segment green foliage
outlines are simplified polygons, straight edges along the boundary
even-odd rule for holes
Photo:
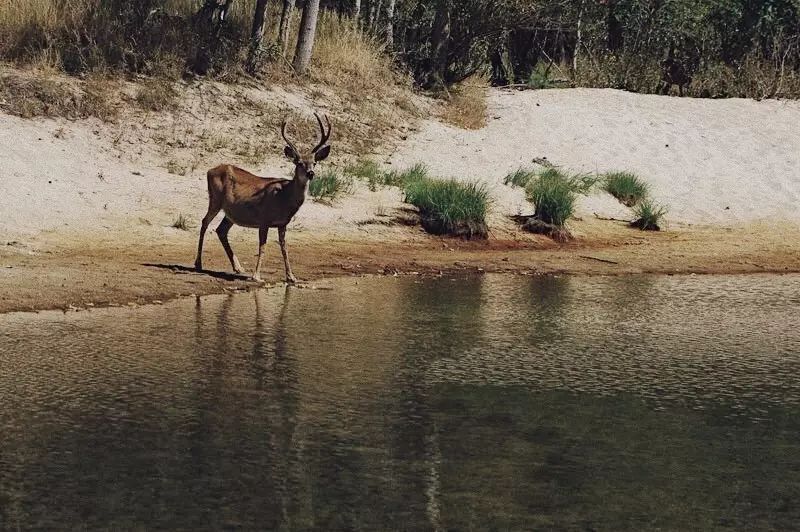
[[[661,221],[668,211],[666,207],[658,204],[650,199],[645,199],[634,207],[633,212],[636,219],[630,224],[634,227],[637,227],[643,230],[659,231],[660,227]]]
[[[332,202],[344,195],[351,195],[354,191],[354,186],[353,179],[348,176],[341,176],[334,169],[330,169],[317,176],[309,182],[309,194],[317,200],[324,200]]]
[[[504,178],[504,184],[516,187],[525,188],[531,180],[536,177],[536,172],[526,168],[520,167],[520,168],[509,174]]]
[[[603,180],[603,189],[613,196],[626,206],[632,207],[638,204],[647,197],[649,190],[649,186],[636,175],[630,172],[611,172],[604,175]]]
[[[557,226],[562,227],[573,214],[577,195],[574,183],[567,177],[555,169],[549,169],[540,174],[536,180],[530,182],[526,187],[526,195],[535,207],[534,217],[543,222]]]
[[[422,177],[418,174],[415,178],[406,181],[404,189],[405,201],[415,206],[419,209],[423,227],[430,233],[455,235],[467,238],[485,238],[489,235],[486,219],[491,203],[489,192],[485,185],[473,182],[462,182],[451,179],[445,180]]]
[[[383,171],[377,163],[371,160],[363,159],[344,168],[344,172],[348,175],[366,182],[369,188],[373,192],[384,186],[392,186],[402,188],[405,184],[418,179],[428,178],[428,168],[423,164],[419,163],[405,170],[401,171],[392,170],[387,172]]]

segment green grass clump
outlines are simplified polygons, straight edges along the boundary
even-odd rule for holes
[[[418,163],[401,172],[393,171],[384,174],[383,184],[387,186],[396,186],[402,188],[416,181],[427,179],[429,178],[429,171],[426,165]]]
[[[604,175],[603,182],[603,189],[619,200],[620,202],[629,207],[633,207],[643,201],[648,195],[650,187],[636,175],[630,172],[612,172]]]
[[[559,227],[563,227],[566,221],[573,215],[577,194],[574,182],[562,173],[555,169],[548,169],[540,174],[537,179],[529,183],[525,190],[528,198],[535,206],[535,217],[541,221]]]
[[[522,167],[506,175],[503,183],[506,185],[524,188],[537,176],[536,172]]]
[[[402,188],[408,183],[420,179],[427,178],[429,174],[427,167],[423,164],[419,163],[403,171],[383,171],[376,162],[364,159],[344,168],[344,172],[348,175],[366,182],[370,190],[374,192],[380,187],[391,186]]]
[[[328,170],[317,176],[309,182],[309,194],[314,198],[318,200],[324,200],[332,202],[344,195],[352,194],[354,190],[354,184],[352,178],[348,176],[341,176],[334,170]]]
[[[371,191],[375,191],[382,182],[384,173],[380,168],[377,162],[367,159],[361,159],[356,162],[345,167],[343,173],[357,179],[366,181]]]
[[[633,212],[636,219],[630,225],[643,230],[660,231],[660,227],[661,221],[668,211],[665,206],[659,205],[650,199],[644,199],[633,208]]]
[[[488,238],[488,226],[485,220],[492,202],[486,185],[473,182],[462,182],[451,179],[444,180],[421,177],[417,174],[417,178],[407,180],[404,189],[405,201],[419,208],[423,229],[434,234],[446,234],[460,236],[467,238]],[[414,177],[414,173],[405,177]]]

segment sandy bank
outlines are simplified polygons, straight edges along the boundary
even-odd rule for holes
[[[297,274],[306,279],[362,273],[435,273],[452,270],[606,274],[639,273],[799,271],[800,136],[795,131],[800,119],[800,102],[712,101],[636,95],[617,91],[578,89],[522,92],[491,91],[489,125],[480,131],[461,130],[426,120],[418,131],[380,159],[396,168],[424,161],[436,174],[489,182],[495,201],[490,241],[471,243],[429,237],[416,228],[387,223],[404,208],[396,188],[372,192],[360,184],[355,194],[332,206],[309,201],[293,222],[288,236]],[[182,231],[169,227],[180,213],[197,223],[205,210],[206,196],[203,169],[215,159],[184,176],[168,173],[163,153],[135,142],[115,142],[108,125],[95,121],[25,120],[0,114],[0,154],[6,167],[0,190],[0,311],[141,302],[254,286],[225,276],[196,275],[178,267],[192,264],[197,231]],[[670,206],[667,233],[645,234],[599,218],[626,218],[629,214],[613,198],[601,193],[582,199],[573,229],[579,239],[566,247],[516,230],[507,215],[531,211],[521,192],[501,185],[504,174],[541,156],[572,170],[597,171],[620,169],[638,171],[651,185],[655,199]],[[255,232],[236,228],[233,233],[234,246],[248,267],[255,249]],[[245,165],[264,175],[287,175],[289,163],[274,157],[259,165]],[[217,241],[209,239],[207,266],[220,271],[228,270]],[[281,280],[276,250],[271,248],[266,278]]]

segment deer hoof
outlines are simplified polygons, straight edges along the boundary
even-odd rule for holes
[[[290,275],[286,277],[286,282],[289,284],[296,284],[297,282],[297,280],[295,276],[294,275]]]

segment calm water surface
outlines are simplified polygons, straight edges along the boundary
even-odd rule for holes
[[[328,290],[283,289],[176,302],[158,307],[0,316],[0,529],[501,530],[786,530],[800,527],[800,276],[561,278],[524,278],[489,275],[465,280],[393,278],[341,281]]]

